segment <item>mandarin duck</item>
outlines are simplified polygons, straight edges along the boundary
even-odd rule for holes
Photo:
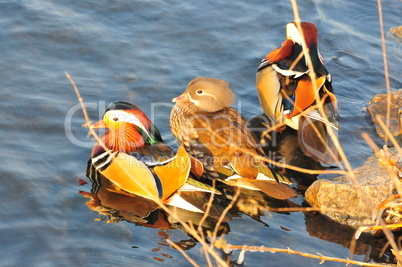
[[[132,222],[146,226],[164,229],[171,229],[170,219],[170,215],[155,202],[149,199],[132,194],[128,194],[122,189],[118,187],[105,177],[96,172],[93,164],[88,164],[87,177],[92,181],[92,187],[90,192],[80,191],[81,195],[89,199],[86,204],[90,209],[99,213],[99,214],[109,216],[109,221],[116,222],[122,220]],[[181,220],[187,222],[191,221],[193,224],[200,225],[200,217],[203,218],[205,214],[171,206],[165,206],[173,213],[179,216]],[[218,203],[213,203],[208,212],[207,221],[216,220],[221,217],[224,208]],[[192,204],[200,205],[199,209],[203,210],[202,206],[210,200],[205,198],[203,201],[191,201]],[[204,192],[191,192],[191,195],[198,194],[202,197]],[[226,221],[231,219],[229,214],[222,218]],[[208,224],[201,222],[204,227]],[[179,191],[178,194],[183,193]]]
[[[211,187],[189,177],[190,171],[197,167],[196,160],[190,157],[183,147],[179,147],[177,153],[164,143],[158,130],[145,114],[135,105],[119,101],[109,105],[101,120],[91,126],[93,128],[108,128],[105,133],[93,147],[89,164],[93,166],[95,174],[87,174],[88,178],[95,177],[99,174],[107,179],[125,192],[155,201],[157,199],[168,205],[175,206],[192,211],[203,212],[200,208],[196,207],[191,201],[202,201],[201,206],[209,199],[201,198],[193,192],[213,192]],[[189,201],[185,200],[180,193],[190,192],[186,197]],[[202,167],[201,163],[197,164]],[[196,169],[193,173],[197,173]]]
[[[216,179],[230,185],[255,190],[259,190],[272,197],[279,199],[287,199],[295,196],[295,192],[287,185],[283,184],[285,178],[271,170],[260,157],[265,154],[258,146],[254,136],[247,127],[245,119],[238,111],[230,107],[235,102],[235,95],[226,81],[214,78],[199,77],[191,81],[183,94],[173,99],[176,103],[171,112],[170,119],[171,130],[179,145],[184,147],[190,155],[201,161],[204,167],[202,178]]]
[[[339,160],[338,151],[328,134],[328,127],[338,130],[338,122],[337,101],[331,83],[331,76],[324,65],[323,58],[318,49],[318,33],[314,24],[307,22],[301,22],[302,35],[295,23],[289,23],[286,27],[286,38],[281,47],[275,49],[265,56],[258,68],[256,79],[256,85],[261,106],[264,112],[271,121],[273,126],[280,130],[288,126],[298,131],[298,142],[303,152],[308,156],[318,161],[329,163],[334,163]],[[314,68],[316,89],[309,75],[309,71],[303,49],[303,36]],[[322,116],[319,109],[320,104],[326,116]]]

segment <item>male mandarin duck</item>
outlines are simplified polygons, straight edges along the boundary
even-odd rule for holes
[[[173,99],[176,103],[171,112],[170,121],[171,130],[178,143],[182,146],[194,157],[203,163],[205,171],[202,178],[217,179],[227,184],[254,190],[259,190],[274,198],[281,199],[287,199],[295,196],[295,192],[287,185],[278,182],[283,177],[271,171],[260,157],[264,155],[263,151],[259,148],[254,136],[246,126],[246,121],[240,113],[231,107],[235,100],[235,96],[228,83],[222,80],[213,78],[200,77],[191,81],[182,95]]]
[[[337,120],[339,119],[337,109],[337,101],[331,83],[331,76],[324,65],[323,59],[318,49],[318,33],[314,24],[307,22],[301,22],[302,35],[294,22],[286,25],[286,38],[281,47],[275,49],[265,56],[258,69],[256,77],[256,85],[260,102],[264,112],[278,129],[286,125],[298,131],[298,141],[303,152],[316,160],[328,163],[334,163],[338,161],[338,151],[328,134],[328,126],[338,130]],[[302,44],[303,36],[314,68],[317,89],[313,88],[313,83],[309,76],[309,70],[303,50]],[[322,105],[325,115],[324,118],[319,111],[318,105]]]
[[[109,216],[109,220],[122,219],[132,222],[139,223],[149,222],[150,217],[154,219],[156,217],[150,214],[154,213],[165,212],[159,205],[152,200],[132,194],[128,194],[122,189],[116,186],[115,184],[95,170],[95,168],[90,161],[88,165],[87,176],[92,181],[92,187],[90,192],[79,191],[83,196],[90,199],[86,204],[90,209],[104,215]],[[203,211],[206,202],[207,204],[210,196],[201,191],[183,192],[179,190],[178,194],[194,206]],[[178,215],[184,222],[192,221],[193,224],[198,224],[200,217],[204,217],[205,214],[198,211],[185,208],[181,205],[181,209],[176,209],[177,206],[167,205],[166,207],[172,212]],[[211,219],[219,219],[224,209],[219,203],[215,202],[209,207],[208,216]],[[166,216],[158,216],[158,222],[148,226],[161,228],[164,225],[170,227],[170,224],[164,223]],[[226,221],[231,219],[230,215],[226,215],[223,219]]]
[[[179,147],[177,154],[164,143],[158,130],[143,112],[135,105],[119,101],[109,105],[101,120],[90,127],[95,128],[104,128],[108,129],[93,148],[90,162],[96,171],[126,192],[152,200],[160,199],[164,203],[194,211],[203,212],[192,204],[185,200],[176,192],[192,191],[211,192],[210,187],[188,177],[195,161],[187,153],[183,147]]]

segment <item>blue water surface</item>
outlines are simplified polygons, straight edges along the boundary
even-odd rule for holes
[[[108,224],[99,220],[102,216],[88,208],[79,190],[90,190],[89,185],[78,187],[77,177],[85,180],[86,165],[93,142],[87,135],[81,110],[76,107],[78,100],[65,72],[69,73],[77,84],[93,121],[98,120],[106,105],[119,99],[137,104],[155,123],[168,143],[174,144],[169,128],[169,114],[172,106],[171,99],[182,93],[190,80],[199,76],[215,77],[229,81],[237,96],[236,106],[248,118],[262,113],[255,88],[255,73],[261,58],[284,41],[286,24],[295,19],[290,1],[229,1],[88,0],[78,1],[52,0],[22,0],[18,1],[0,1],[0,69],[1,111],[0,130],[1,176],[0,197],[1,207],[0,214],[1,266],[190,266],[189,262],[176,250],[164,245],[167,234],[172,241],[190,239],[182,230],[164,230],[140,226],[124,221]],[[341,120],[340,140],[353,167],[358,167],[373,153],[361,136],[366,131],[380,145],[381,141],[376,135],[365,108],[375,94],[386,93],[378,16],[377,1],[321,1],[306,0],[297,2],[302,20],[313,22],[319,30],[320,50],[333,77],[333,86],[338,97]],[[328,256],[345,258],[349,256],[349,246],[313,234],[304,213],[283,214],[267,212],[261,218],[269,227],[244,215],[235,218],[230,222],[231,232],[225,237],[230,244],[286,248],[314,254],[318,252]],[[401,25],[402,3],[398,0],[388,0],[382,2],[391,90],[402,88],[401,43],[389,33],[389,29]],[[287,266],[291,265],[304,266],[318,265],[319,261],[294,255],[248,252],[246,258],[246,266]],[[206,266],[207,262],[199,244],[186,252],[200,265]],[[361,249],[353,258],[363,260],[370,249]],[[342,266],[338,263],[325,262],[324,266]],[[304,200],[300,197],[295,201],[300,203]],[[234,252],[234,260],[239,252]]]

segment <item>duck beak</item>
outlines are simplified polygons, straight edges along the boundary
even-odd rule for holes
[[[103,119],[102,119],[97,122],[91,125],[91,128],[94,129],[108,128]]]
[[[186,92],[181,95],[177,97],[172,99],[172,102],[185,102],[190,100],[189,96],[187,92]]]

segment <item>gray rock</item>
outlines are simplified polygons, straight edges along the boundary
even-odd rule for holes
[[[391,178],[391,172],[390,168],[382,164],[376,154],[375,154],[366,161],[364,165],[355,170],[355,183],[350,176],[342,176],[327,180],[325,179],[318,180],[309,187],[305,194],[306,200],[311,206],[319,209],[322,214],[339,223],[350,226],[356,229],[362,226],[373,226],[378,224],[374,215],[377,214],[379,205],[391,196],[394,187]]]

